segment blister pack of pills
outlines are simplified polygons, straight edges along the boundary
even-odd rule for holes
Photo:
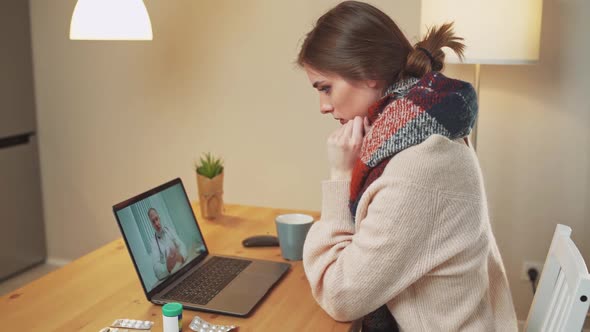
[[[133,329],[119,328],[107,327],[102,329],[98,332],[136,332],[139,330]],[[150,330],[140,330],[143,332],[151,332],[151,328]]]
[[[154,322],[150,321],[137,320],[131,319],[116,319],[111,325],[111,327],[107,327],[100,330],[99,332],[150,332],[151,328],[154,324]]]
[[[111,325],[111,327],[120,328],[125,328],[142,330],[146,330],[151,329],[154,323],[152,321],[148,321],[129,319],[116,319]]]
[[[218,325],[212,324],[202,319],[198,316],[195,316],[191,322],[189,326],[191,330],[198,332],[233,332],[238,331],[238,327],[234,325]]]

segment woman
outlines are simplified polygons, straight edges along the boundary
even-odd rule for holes
[[[313,87],[320,91],[320,113],[331,115],[343,125],[328,138],[328,157],[331,168],[329,181],[323,183],[322,217],[309,231],[304,248],[304,267],[315,298],[324,310],[339,322],[363,318],[363,331],[517,331],[517,323],[505,271],[490,225],[481,173],[476,156],[469,147],[467,137],[474,123],[477,111],[475,92],[470,84],[440,74],[444,59],[443,47],[448,47],[461,57],[464,46],[453,33],[451,24],[431,29],[423,40],[412,46],[394,22],[384,13],[371,5],[347,0],[324,14],[307,35],[298,58],[298,64],[304,68]]]

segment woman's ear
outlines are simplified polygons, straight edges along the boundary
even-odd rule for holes
[[[374,80],[366,80],[365,82],[367,86],[367,87],[371,88],[375,88],[379,86],[379,85],[378,81]]]
[[[372,89],[381,89],[385,88],[386,84],[386,82],[382,80],[365,80],[364,82],[366,86]]]

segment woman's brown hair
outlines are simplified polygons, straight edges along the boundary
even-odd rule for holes
[[[430,28],[423,40],[413,47],[392,19],[380,10],[369,4],[356,1],[344,1],[327,12],[318,19],[314,27],[306,36],[296,62],[301,66],[307,65],[321,72],[334,73],[348,80],[374,80],[386,82],[386,87],[403,78],[410,76],[420,78],[430,71],[439,71],[443,69],[445,55],[441,48],[449,47],[462,59],[465,45],[461,42],[462,38],[455,36],[450,23]]]

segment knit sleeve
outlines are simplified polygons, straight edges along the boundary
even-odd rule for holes
[[[356,231],[349,213],[345,214],[347,195],[342,182],[323,182],[323,196],[322,217],[309,231],[304,248],[303,260],[305,272],[310,283],[314,298],[327,313],[338,321],[349,321],[362,317],[388,302],[430,270],[434,263],[430,258],[433,238],[433,228],[437,198],[436,191],[392,179],[379,179],[364,193],[371,200],[363,220],[357,220],[359,224]]]

